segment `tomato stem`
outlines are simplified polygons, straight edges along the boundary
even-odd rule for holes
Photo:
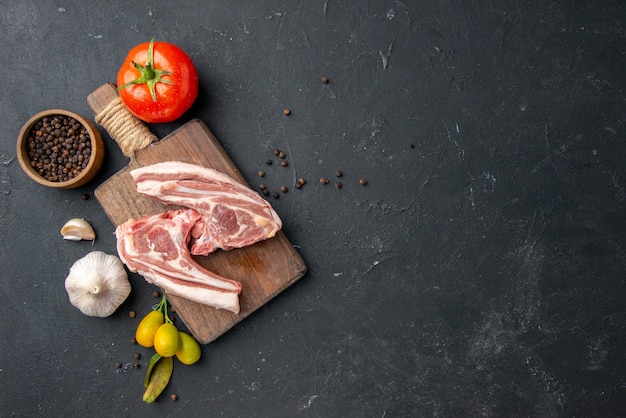
[[[164,79],[161,77],[172,74],[169,71],[158,69],[154,67],[154,38],[152,38],[149,44],[147,61],[144,66],[133,61],[132,64],[139,73],[139,77],[117,88],[119,90],[135,85],[142,84],[146,84],[150,92],[153,101],[156,102],[157,100],[156,92],[155,88],[157,83],[172,84],[171,80]]]

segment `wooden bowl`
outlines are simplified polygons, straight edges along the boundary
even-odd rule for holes
[[[100,133],[96,127],[92,122],[81,116],[70,111],[59,109],[50,109],[38,113],[30,118],[23,126],[19,134],[17,141],[17,155],[19,163],[24,172],[34,181],[44,186],[62,189],[69,189],[78,187],[84,185],[94,177],[102,165],[104,157],[104,144]],[[72,166],[68,167],[68,170],[74,169],[79,171],[70,178],[55,179],[48,175],[48,176],[40,174],[37,167],[33,167],[31,158],[29,155],[29,143],[28,139],[37,122],[46,117],[55,117],[53,116],[71,117],[80,123],[86,130],[88,134],[91,151],[86,166],[78,168]],[[73,141],[67,141],[68,146],[78,146],[78,141],[75,137]],[[58,154],[59,147],[54,152]],[[71,165],[77,163],[68,163]],[[81,158],[85,158],[84,154]]]

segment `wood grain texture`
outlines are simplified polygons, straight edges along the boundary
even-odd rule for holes
[[[194,256],[195,260],[206,269],[242,283],[243,290],[240,296],[241,312],[237,314],[199,304],[174,295],[166,295],[189,330],[200,343],[205,344],[214,340],[292,284],[306,273],[306,265],[284,233],[280,231],[275,237],[245,248],[226,251],[218,251],[207,256]],[[129,165],[97,187],[94,194],[107,215],[115,226],[128,220],[162,212],[176,207],[164,205],[146,196],[139,194],[130,175],[130,170],[164,161],[180,161],[212,168],[229,175],[248,185],[238,169],[215,137],[202,121],[196,119],[185,124],[161,140],[137,152]],[[113,84],[106,84],[93,92],[88,98],[89,107],[96,114],[111,100],[117,96]]]

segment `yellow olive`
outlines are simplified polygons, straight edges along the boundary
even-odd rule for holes
[[[180,331],[179,333],[181,342],[179,347],[176,353],[176,357],[184,364],[189,365],[196,363],[200,359],[201,351],[199,343],[190,335],[184,332]]]
[[[144,347],[148,348],[154,346],[154,338],[158,328],[164,323],[164,316],[162,312],[153,310],[144,317],[139,324],[136,331],[136,338],[137,343]]]
[[[165,323],[158,328],[154,337],[154,345],[155,351],[163,357],[170,357],[174,356],[178,349],[180,344],[180,339],[179,332],[173,324],[169,323]]]

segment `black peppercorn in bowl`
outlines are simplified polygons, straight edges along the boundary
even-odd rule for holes
[[[92,179],[101,167],[104,159],[104,144],[100,133],[93,123],[82,116],[66,110],[58,109],[50,109],[38,113],[30,118],[23,126],[19,134],[17,142],[17,155],[19,163],[25,173],[34,181],[44,186],[62,189],[76,188],[85,184]]]

